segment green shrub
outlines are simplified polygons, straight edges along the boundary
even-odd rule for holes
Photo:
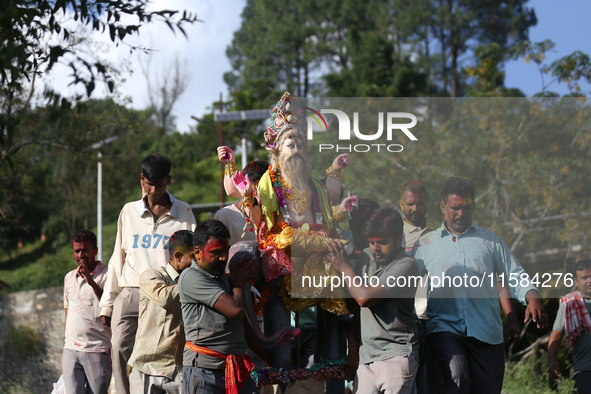
[[[21,326],[19,327],[13,327],[9,328],[6,337],[7,345],[10,354],[17,355],[23,357],[27,357],[38,354],[42,349],[42,342],[37,333],[31,326]]]
[[[531,357],[521,361],[508,363],[506,366],[502,392],[504,394],[528,394],[532,393],[541,394],[569,394],[576,393],[574,386],[574,382],[570,377],[572,373],[572,364],[569,359],[566,368],[562,368],[562,377],[556,381],[551,380],[548,373],[548,362],[547,357],[542,357],[536,363]]]

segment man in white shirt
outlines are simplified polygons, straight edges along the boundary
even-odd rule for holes
[[[162,267],[164,262],[169,261],[168,242],[171,235],[178,230],[195,230],[196,223],[193,213],[188,204],[176,199],[166,190],[171,180],[170,171],[172,162],[166,157],[159,154],[151,154],[141,162],[141,185],[145,194],[141,200],[128,203],[122,208],[118,221],[116,241],[113,254],[109,262],[109,270],[100,307],[100,313],[103,324],[112,327],[112,352],[113,370],[118,394],[130,394],[127,364],[132,352],[138,323],[139,305],[139,277],[146,269],[156,269]]]
[[[65,328],[65,340],[62,361],[63,374],[66,392],[70,394],[106,394],[111,378],[111,360],[110,349],[111,329],[102,325],[99,315],[99,301],[103,293],[103,287],[107,274],[107,268],[99,261],[94,260],[98,251],[96,244],[96,235],[88,230],[79,230],[72,237],[72,245],[78,268],[69,272],[64,278],[64,306],[66,315]]]

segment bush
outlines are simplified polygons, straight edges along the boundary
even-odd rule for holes
[[[37,333],[32,327],[26,326],[22,326],[20,327],[10,327],[7,333],[6,338],[8,349],[10,354],[18,355],[25,358],[31,356],[38,354],[42,349],[42,342]]]
[[[572,364],[569,359],[566,368],[562,368],[562,377],[557,381],[551,380],[548,373],[548,362],[547,357],[542,357],[537,362],[530,358],[517,362],[511,362],[506,365],[502,393],[507,394],[528,394],[532,393],[541,394],[569,394],[576,393],[575,385],[574,381],[569,377],[572,375]]]

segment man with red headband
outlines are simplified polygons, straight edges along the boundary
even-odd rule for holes
[[[178,288],[182,312],[186,342],[183,357],[182,394],[214,393],[239,394],[259,393],[249,374],[255,368],[247,353],[247,345],[243,323],[245,307],[244,292],[245,283],[255,277],[254,259],[249,262],[240,261],[236,269],[231,270],[230,274],[225,273],[230,248],[229,243],[230,233],[223,223],[214,219],[203,221],[196,229],[193,236],[194,254],[195,258],[190,267],[183,271],[178,280]]]
[[[344,277],[357,278],[370,278],[369,282],[355,285],[356,280],[345,281],[351,295],[360,307],[361,335],[361,346],[359,350],[359,366],[356,373],[354,386],[357,393],[417,393],[414,383],[418,368],[418,332],[413,313],[416,285],[420,280],[417,262],[407,255],[401,244],[403,232],[403,221],[401,215],[393,208],[381,208],[373,213],[365,226],[364,231],[368,238],[372,260],[367,254],[362,253],[356,264],[355,272],[350,265],[342,244],[331,240],[328,246],[330,251],[329,259],[334,268]],[[349,343],[349,351],[357,352],[357,344]]]

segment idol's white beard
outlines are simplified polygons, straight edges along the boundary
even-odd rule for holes
[[[291,155],[283,153],[279,153],[278,159],[277,161],[282,175],[285,180],[291,184],[291,188],[302,191],[309,189],[309,182],[311,175],[311,165],[305,156],[301,155]]]

